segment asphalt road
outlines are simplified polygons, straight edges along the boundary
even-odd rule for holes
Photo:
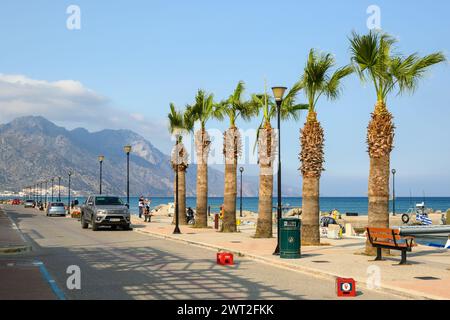
[[[95,232],[90,229],[82,229],[79,222],[75,219],[56,217],[47,217],[41,212],[20,207],[4,206],[7,213],[14,221],[32,246],[33,251],[12,257],[18,263],[25,263],[33,261],[41,261],[59,289],[66,299],[258,299],[336,299],[334,282],[238,257],[234,266],[218,266],[215,261],[215,252],[211,250],[153,237],[132,231],[108,230]],[[79,266],[81,278],[81,289],[68,289],[67,280],[71,275],[67,273],[68,266]],[[359,293],[357,299],[399,299],[399,297],[358,287]],[[0,264],[4,258],[11,261],[11,257],[0,256]]]

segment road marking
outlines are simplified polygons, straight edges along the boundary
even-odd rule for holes
[[[34,265],[39,267],[40,271],[44,278],[49,284],[52,290],[59,300],[66,300],[66,298],[63,292],[58,286],[55,280],[51,277],[46,268],[43,262],[39,261],[37,261],[33,263]]]

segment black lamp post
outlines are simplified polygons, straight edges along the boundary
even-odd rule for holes
[[[240,168],[239,170],[241,175],[240,176],[240,215],[241,219],[243,217],[242,208],[242,181],[244,169],[245,168],[241,167]]]
[[[102,165],[104,160],[104,156],[103,155],[99,155],[101,156],[98,156],[99,166],[100,164],[99,181],[99,193],[101,196],[102,192]]]
[[[47,205],[48,201],[48,180],[45,180],[45,207],[49,206]]]
[[[392,201],[393,209],[393,216],[397,215],[396,214],[395,201],[395,179],[396,169],[392,169],[393,181],[393,197]]]
[[[179,226],[179,184],[178,180],[179,158],[179,144],[180,134],[179,132],[175,132],[176,144],[174,148],[175,155],[173,152],[172,155],[172,162],[175,163],[175,194],[176,192],[175,201],[175,228],[173,232],[173,234],[181,234],[181,232]]]
[[[70,215],[71,203],[71,177],[73,173],[70,170],[68,173],[68,212]]]
[[[39,182],[39,201],[42,205],[42,199],[43,197],[42,198],[43,187],[42,182],[43,181]]]
[[[61,202],[61,176],[59,176],[58,179],[58,202]]]
[[[53,203],[54,199],[54,178],[51,179],[52,185],[51,190],[52,188],[51,195],[51,200]]]
[[[280,238],[280,220],[282,217],[282,211],[281,188],[281,119],[281,108],[284,94],[287,88],[285,87],[272,87],[273,94],[277,105],[277,117],[278,139],[278,163],[277,186],[277,194],[278,198],[277,211],[277,246],[273,254],[278,256],[280,253],[280,248],[279,244]]]
[[[125,147],[124,145],[124,152],[126,153],[127,157],[127,202],[128,208],[130,205],[130,201],[129,184],[129,167],[130,154],[132,150],[132,148],[130,145],[126,145]]]

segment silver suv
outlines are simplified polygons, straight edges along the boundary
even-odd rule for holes
[[[113,229],[119,226],[127,230],[132,230],[130,220],[130,213],[128,208],[118,196],[96,195],[92,195],[87,198],[85,203],[81,207],[81,225],[83,229],[87,229],[91,223],[92,227],[92,231],[97,231],[100,226],[111,226]]]

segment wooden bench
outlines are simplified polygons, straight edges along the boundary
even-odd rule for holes
[[[377,256],[375,261],[382,261],[382,249],[401,250],[401,260],[400,265],[403,265],[407,263],[406,258],[406,252],[412,252],[412,247],[416,246],[415,241],[414,243],[415,237],[411,236],[401,236],[399,229],[379,228],[373,228],[370,227],[366,228],[368,240],[373,247],[377,248]]]

